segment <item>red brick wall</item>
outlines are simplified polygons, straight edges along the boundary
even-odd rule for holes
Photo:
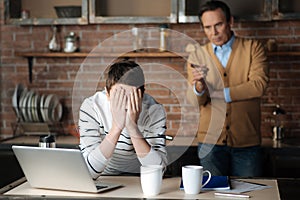
[[[52,35],[51,26],[22,26],[8,25],[4,24],[3,15],[3,5],[1,4],[1,66],[1,92],[0,137],[5,138],[13,135],[12,123],[16,123],[16,116],[12,108],[11,99],[16,83],[23,83],[25,86],[38,92],[47,94],[54,93],[59,96],[64,106],[63,124],[66,131],[68,126],[73,123],[72,104],[72,92],[74,79],[79,68],[84,59],[82,58],[35,58],[33,65],[33,83],[28,82],[28,64],[26,58],[14,56],[16,52],[30,52],[35,51],[44,52],[48,52],[47,45]],[[300,60],[299,56],[274,56],[270,57],[270,84],[262,100],[262,133],[265,138],[271,136],[271,128],[273,124],[274,118],[272,114],[275,104],[280,104],[287,113],[282,118],[283,123],[286,128],[286,135],[291,137],[294,136],[300,136],[300,78]],[[300,21],[275,21],[273,22],[236,22],[234,29],[238,36],[242,36],[259,39],[263,41],[273,38],[278,42],[278,51],[300,51]],[[66,26],[59,26],[61,37],[72,31],[76,32],[80,37],[80,46],[82,52],[88,52],[101,42],[117,33],[131,29],[134,25],[70,25]],[[156,97],[159,102],[164,104],[168,113],[168,122],[169,134],[176,134],[181,118],[178,100],[170,91],[163,87],[155,85],[148,85],[147,89],[149,93]],[[199,24],[172,24],[170,28],[185,34],[194,39],[203,44],[206,40],[203,34],[200,30]],[[184,59],[176,58],[164,58],[158,59],[146,58],[136,58],[137,62],[158,62],[170,66],[186,76]],[[149,24],[150,25],[138,25],[138,27],[153,26],[158,26]],[[120,49],[126,42],[126,40],[120,43]]]

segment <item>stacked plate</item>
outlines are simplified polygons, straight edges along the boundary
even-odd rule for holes
[[[12,104],[17,116],[20,121],[27,122],[43,122],[52,123],[61,121],[63,109],[58,97],[54,94],[45,95],[45,94],[40,95],[32,90],[27,90],[22,84],[18,84],[15,89],[12,99]]]

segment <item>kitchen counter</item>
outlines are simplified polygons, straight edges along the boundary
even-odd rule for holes
[[[19,136],[12,138],[7,139],[0,142],[0,149],[4,149],[11,148],[12,145],[23,145],[38,146],[39,142],[39,136],[35,135],[26,135],[22,136]],[[71,135],[57,135],[56,137],[55,135],[56,145],[57,147],[74,148],[78,147],[79,141],[79,139]]]
[[[262,141],[262,147],[272,148],[276,149],[285,148],[300,148],[300,138],[287,138],[280,140],[274,140],[270,138],[263,138]]]
[[[264,177],[291,178],[300,178],[300,155],[299,146],[296,139],[288,139],[281,141],[274,141],[270,138],[262,138],[262,145],[264,153],[264,166],[263,164]],[[12,145],[23,145],[38,146],[39,140],[39,136],[35,135],[32,136],[27,135],[23,136],[20,136],[4,140],[0,142],[0,159],[2,164],[0,166],[0,176],[1,178],[0,187],[5,185],[23,176],[23,173],[15,157],[11,148]],[[197,151],[198,144],[197,140],[191,137],[176,137],[171,141],[167,141],[167,148],[169,164],[167,168],[166,175],[171,176],[176,176],[181,175],[181,166],[189,164],[199,164],[199,160]],[[62,148],[78,148],[79,143],[79,139],[71,135],[56,135],[56,146]]]
[[[275,141],[270,138],[262,138],[262,147],[267,148],[279,149],[284,148],[300,148],[300,138],[287,138],[280,141],[280,140]],[[38,145],[39,141],[39,136],[35,135],[23,135],[25,136],[20,136],[0,141],[0,149],[3,148],[12,147],[10,146],[14,144],[21,145]],[[57,146],[68,147],[77,147],[79,144],[79,139],[71,135],[59,135],[55,136],[56,140],[56,144]],[[171,141],[167,141],[167,146],[196,146],[198,145],[197,138],[193,139],[192,137],[176,137]]]

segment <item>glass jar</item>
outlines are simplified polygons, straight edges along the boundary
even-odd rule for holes
[[[64,52],[70,53],[74,52],[79,51],[79,38],[74,32],[70,32],[69,35],[66,36],[65,39]]]
[[[162,52],[167,50],[168,46],[168,39],[167,30],[168,26],[165,24],[164,24],[160,26],[160,41],[159,50]]]

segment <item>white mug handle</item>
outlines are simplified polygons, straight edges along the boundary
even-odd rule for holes
[[[208,178],[204,184],[201,186],[203,187],[209,182],[211,178],[211,174],[210,171],[206,170],[205,171],[204,169],[203,174],[206,173],[208,173]]]

